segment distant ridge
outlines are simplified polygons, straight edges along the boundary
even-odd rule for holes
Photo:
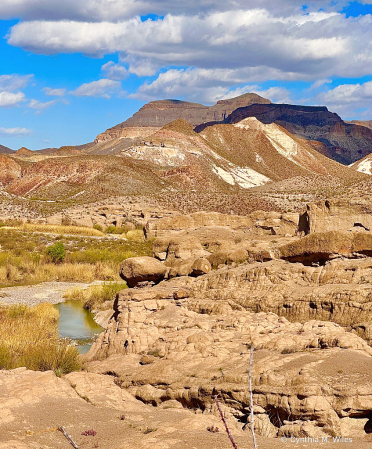
[[[0,154],[11,154],[15,153],[15,151],[10,149],[11,148],[5,147],[7,146],[0,145]]]
[[[345,123],[352,124],[367,127],[367,128],[372,129],[372,120],[367,121],[355,120],[351,120],[353,121],[348,121]]]
[[[286,104],[254,104],[234,110],[226,119],[218,123],[231,124],[236,123],[246,118],[253,117],[257,118],[261,123],[268,124],[275,123],[283,127],[293,134],[311,141],[319,141],[322,145],[318,149],[321,153],[343,164],[348,165],[362,158],[370,153],[372,149],[372,130],[367,127],[345,122],[335,113],[330,112],[326,107],[320,106],[306,106]],[[212,126],[219,122],[212,122],[198,125],[195,129],[199,133],[208,126]]]
[[[270,100],[264,98],[254,93],[247,93],[237,97],[225,100],[220,100],[214,105],[209,107],[201,104],[172,99],[153,101],[145,105],[129,119],[107,130],[103,133],[98,135],[94,143],[96,143],[117,138],[128,138],[139,137],[138,128],[152,128],[153,132],[158,129],[177,119],[182,119],[194,126],[206,122],[223,120],[237,108],[257,103],[262,104],[271,104]]]

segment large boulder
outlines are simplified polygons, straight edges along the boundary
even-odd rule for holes
[[[371,257],[372,253],[372,234],[368,232],[363,232],[359,233],[343,231],[330,231],[326,232],[320,232],[312,233],[294,242],[282,246],[278,248],[278,257],[294,262],[300,262],[307,265],[313,263],[318,263],[323,264],[329,260],[339,256],[355,258],[363,255]]]
[[[154,258],[146,256],[141,257],[135,257],[126,259],[122,264],[120,270],[120,277],[125,280],[130,288],[134,287],[141,282],[152,282],[156,284],[163,280],[168,270],[162,263]]]
[[[172,237],[169,239],[162,238],[156,239],[153,243],[153,256],[161,260],[165,260],[169,257],[173,257],[177,259],[181,259],[185,260],[194,257],[203,257],[209,255],[210,253],[204,249],[200,241],[197,237],[187,235],[176,237]]]

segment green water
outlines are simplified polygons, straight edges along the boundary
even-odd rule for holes
[[[93,314],[89,311],[83,308],[81,301],[65,301],[67,302],[57,304],[60,314],[59,321],[59,331],[60,337],[67,337],[77,342],[80,353],[86,353],[89,349],[96,336],[104,330],[104,329],[95,322],[93,318]]]

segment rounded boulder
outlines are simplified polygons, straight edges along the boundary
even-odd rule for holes
[[[120,270],[120,277],[127,282],[129,288],[135,287],[138,283],[145,282],[151,282],[158,283],[164,279],[168,269],[161,262],[154,258],[146,256],[141,257],[135,257],[126,259],[122,264]]]

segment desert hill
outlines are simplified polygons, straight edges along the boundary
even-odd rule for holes
[[[61,207],[63,202],[88,203],[115,196],[145,197],[157,204],[186,213],[205,210],[227,213],[245,214],[257,209],[282,211],[299,209],[303,201],[319,199],[327,191],[369,180],[370,176],[338,163],[319,153],[317,145],[293,135],[284,128],[274,123],[264,124],[255,118],[250,117],[234,124],[219,124],[207,127],[200,133],[195,132],[192,125],[181,119],[171,122],[155,132],[146,139],[123,148],[118,154],[108,155],[85,154],[73,147],[62,148],[49,157],[38,156],[25,158],[2,156],[3,175],[2,180],[3,191],[25,201],[31,198],[43,199],[43,211],[47,205]]]
[[[33,155],[33,151],[30,150],[25,147],[21,147],[21,148],[17,150],[14,154],[15,156],[19,156],[24,157],[31,156]]]
[[[365,173],[369,175],[372,175],[372,155],[370,154],[369,154],[362,159],[350,164],[350,167],[361,173]]]
[[[293,134],[308,140],[314,140],[324,144],[318,150],[330,158],[344,164],[350,164],[370,153],[372,148],[372,130],[366,127],[348,123],[343,121],[337,114],[329,112],[326,107],[318,107],[302,106],[282,104],[256,104],[245,107],[236,109],[223,122],[233,124],[249,117],[255,117],[261,122],[267,124],[276,123],[282,126]],[[196,129],[197,133],[206,128],[206,126],[216,124],[212,123],[199,125]]]
[[[5,146],[1,145],[0,146],[0,154],[10,154],[14,153],[14,150],[12,150],[9,148]]]

